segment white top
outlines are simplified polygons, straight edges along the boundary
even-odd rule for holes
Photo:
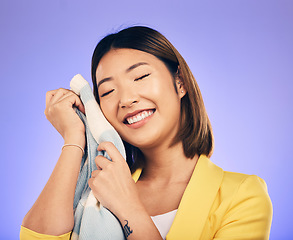
[[[170,229],[174,219],[177,212],[177,209],[170,212],[168,212],[164,214],[153,216],[151,216],[151,217],[153,221],[160,233],[163,239],[165,239],[167,234],[168,233]]]

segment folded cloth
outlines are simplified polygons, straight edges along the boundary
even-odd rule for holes
[[[97,169],[95,162],[95,157],[98,155],[102,155],[111,160],[105,151],[98,151],[97,148],[99,143],[106,141],[112,142],[116,147],[124,158],[126,160],[126,155],[123,143],[119,135],[106,119],[100,109],[100,108],[95,99],[89,84],[79,73],[70,81],[70,87],[76,94],[80,96],[85,108],[85,115],[77,109],[75,110],[85,125],[86,133],[86,144],[85,153],[82,159],[80,171],[76,187],[73,207],[75,212],[74,221],[75,221],[71,239],[74,240],[98,240],[103,239],[120,240],[125,239],[123,231],[119,221],[117,219],[110,211],[102,206],[95,197],[89,187],[88,182],[92,172]]]

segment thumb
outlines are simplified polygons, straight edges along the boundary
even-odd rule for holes
[[[76,107],[84,114],[85,114],[85,108],[79,96],[74,93],[75,94],[71,95],[70,100],[71,104]]]

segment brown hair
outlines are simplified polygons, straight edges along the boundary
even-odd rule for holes
[[[181,114],[179,130],[172,144],[172,145],[182,140],[185,157],[192,158],[197,154],[199,155],[203,154],[209,157],[212,155],[214,142],[211,125],[207,114],[205,108],[201,93],[197,83],[193,75],[184,59],[176,49],[162,34],[155,30],[148,27],[140,26],[125,28],[117,33],[108,35],[101,40],[96,47],[93,54],[91,71],[95,98],[99,102],[96,78],[96,69],[102,57],[112,49],[121,49],[123,48],[134,49],[146,52],[155,56],[165,64],[174,78],[174,85],[176,92],[175,80],[177,76],[181,79],[187,92],[181,100]],[[138,160],[142,154],[139,149],[124,141],[127,155],[127,163],[131,166],[135,158],[135,166],[141,165]]]

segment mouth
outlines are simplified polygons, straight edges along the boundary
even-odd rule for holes
[[[131,125],[141,121],[151,116],[156,110],[157,109],[151,109],[147,110],[143,110],[131,116],[127,116],[124,120],[123,122],[128,125]]]

